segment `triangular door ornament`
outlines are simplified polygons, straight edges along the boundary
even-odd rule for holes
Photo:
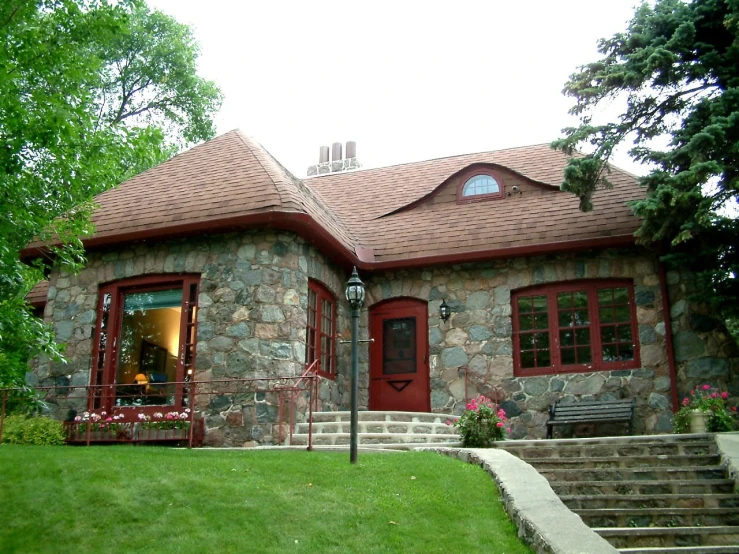
[[[395,381],[387,381],[388,384],[398,392],[400,392],[406,388],[410,383],[411,385],[412,380],[397,380]]]

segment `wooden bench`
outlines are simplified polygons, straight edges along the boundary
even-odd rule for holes
[[[632,434],[632,423],[635,401],[632,399],[608,401],[606,400],[584,401],[573,403],[564,403],[560,400],[550,407],[550,417],[547,423],[547,438],[551,439],[553,435],[553,426],[558,425],[588,423],[615,422],[626,422],[628,426],[628,434]]]

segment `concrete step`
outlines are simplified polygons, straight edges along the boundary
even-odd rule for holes
[[[638,508],[584,509],[577,509],[571,510],[579,515],[589,527],[610,527],[643,528],[657,526],[661,527],[698,526],[734,526],[739,525],[739,508],[684,508],[670,507],[668,508],[652,508],[648,509]]]
[[[408,449],[415,445],[459,446],[460,439],[457,430],[451,423],[457,420],[458,416],[434,413],[391,411],[363,411],[358,413],[358,445],[367,445],[397,449]],[[307,445],[309,429],[312,428],[313,445],[350,445],[351,411],[337,411],[335,412],[314,412],[312,427],[307,422],[301,422],[296,425],[290,445]]]
[[[630,528],[597,528],[593,529],[616,548],[655,547],[720,546],[739,545],[739,527],[729,526],[713,526],[709,527],[666,527],[644,528],[640,529],[636,532]]]
[[[738,547],[733,545],[713,546],[704,546],[668,546],[646,547],[634,547],[618,548],[616,551],[622,554],[735,554],[739,553]]]
[[[400,422],[392,421],[360,421],[358,424],[358,433],[376,433],[425,434],[441,434],[458,436],[457,429],[451,426],[441,423]],[[350,433],[351,422],[313,422],[313,434],[330,433]],[[308,434],[309,423],[300,423],[296,425],[295,432],[299,434]]]
[[[695,466],[717,466],[721,463],[719,455],[680,455],[670,456],[662,454],[658,455],[614,456],[608,457],[580,457],[564,458],[560,457],[534,458],[525,460],[539,470],[544,469],[586,468],[585,469],[648,467],[672,467]]]
[[[459,416],[435,413],[395,411],[359,411],[358,416],[358,422],[373,421],[412,422],[419,423],[431,423],[444,424],[448,421],[452,422],[457,420]],[[351,411],[334,411],[330,412],[313,412],[313,423],[330,422],[350,422],[351,416]]]
[[[724,468],[712,466],[707,467],[699,466],[686,466],[677,468],[669,467],[652,467],[585,469],[542,469],[538,471],[552,483],[567,481],[605,481],[626,480],[656,481],[673,480],[722,479],[726,477]]]
[[[731,494],[712,494],[694,495],[690,494],[620,495],[602,495],[574,496],[562,495],[559,499],[572,510],[587,510],[616,508],[631,509],[669,508],[739,508],[739,495]]]
[[[570,482],[556,482],[550,484],[557,495],[639,495],[668,494],[731,494],[734,490],[734,479],[699,479],[695,480],[634,481],[592,481]]]
[[[382,445],[385,447],[391,444],[414,445],[431,444],[438,445],[459,444],[459,437],[455,435],[427,434],[374,433],[363,433],[358,435],[358,445]],[[350,444],[350,433],[320,433],[313,435],[313,444],[318,446],[323,445],[346,445]],[[308,445],[308,434],[294,434],[292,438],[292,445]]]

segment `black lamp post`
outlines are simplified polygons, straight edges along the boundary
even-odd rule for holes
[[[445,322],[449,319],[451,312],[451,311],[450,307],[446,304],[445,300],[443,300],[440,306],[440,317],[443,322]]]
[[[345,287],[345,295],[350,305],[352,311],[351,342],[351,398],[350,451],[350,462],[354,464],[357,460],[358,403],[358,333],[360,309],[362,308],[365,298],[365,288],[357,273],[356,267],[354,267],[352,274]]]

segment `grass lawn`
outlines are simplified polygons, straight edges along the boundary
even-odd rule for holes
[[[142,552],[171,553],[333,552],[340,553],[383,552],[451,553],[473,551],[513,554],[532,552],[516,538],[516,530],[504,512],[491,478],[478,467],[431,453],[371,454],[360,452],[357,466],[349,465],[348,453],[289,451],[200,451],[153,447],[112,446],[82,447],[27,447],[3,445],[0,449],[0,552],[115,553]]]

